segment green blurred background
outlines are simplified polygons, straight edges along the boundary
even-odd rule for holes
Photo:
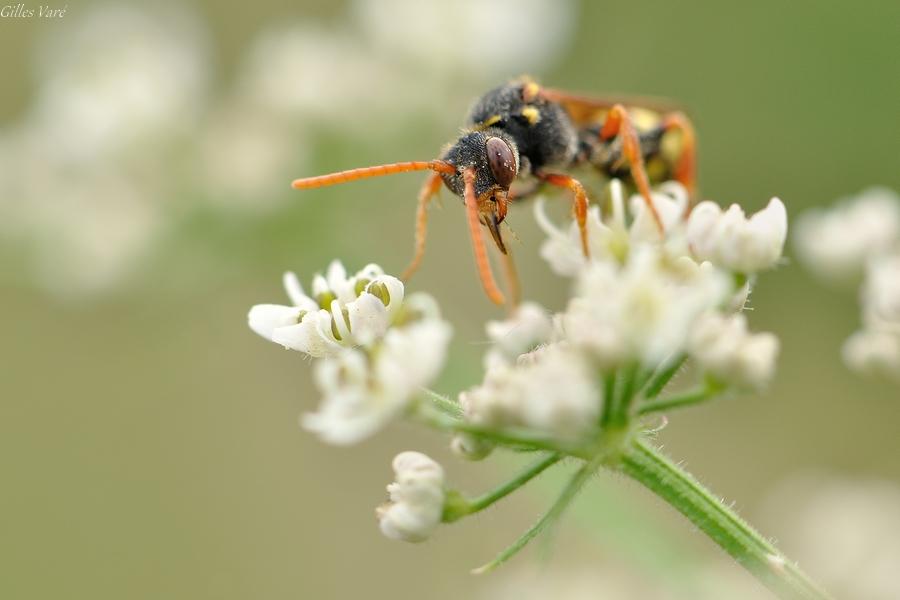
[[[700,139],[701,195],[756,210],[777,194],[793,215],[876,183],[900,188],[900,5],[894,0],[861,2],[666,2],[498,3],[506,12],[434,3],[448,47],[418,58],[401,41],[420,25],[402,9],[408,2],[258,1],[225,5],[210,0],[184,5],[159,17],[191,25],[179,34],[201,59],[184,80],[205,79],[169,135],[155,120],[141,136],[87,152],[82,136],[91,123],[57,120],[60,70],[86,69],[90,81],[104,62],[79,65],[80,52],[116,55],[100,36],[76,38],[84,23],[119,11],[142,13],[139,6],[70,2],[62,20],[0,18],[3,81],[0,101],[0,304],[0,598],[469,598],[487,594],[488,581],[467,574],[527,528],[552,495],[552,478],[479,518],[443,529],[423,547],[394,543],[380,536],[372,512],[391,477],[389,461],[400,450],[421,449],[445,464],[453,481],[474,492],[499,479],[515,460],[504,456],[470,466],[451,457],[444,439],[400,425],[358,447],[330,448],[299,429],[296,417],[317,403],[306,362],[249,332],[244,316],[252,303],[283,301],[279,275],[292,268],[305,280],[337,256],[353,269],[374,261],[396,274],[411,256],[416,175],[376,180],[301,195],[285,189],[291,177],[381,162],[429,158],[456,134],[469,101],[489,86],[527,70],[557,88],[661,95],[678,99],[695,119]],[[661,438],[667,450],[776,539],[790,523],[762,509],[771,488],[799,474],[900,481],[899,389],[852,376],[840,362],[839,345],[858,325],[855,291],[826,288],[793,262],[761,279],[753,295],[752,326],[780,334],[784,351],[772,390],[673,415]],[[604,475],[565,522],[545,563],[534,549],[516,560],[520,565],[618,565],[690,598],[695,570],[719,554],[682,519],[633,486]],[[443,210],[434,212],[425,265],[409,287],[431,291],[456,329],[450,364],[437,388],[452,393],[479,381],[484,321],[501,314],[481,295],[458,205],[446,192]],[[259,49],[260,35],[296,26],[310,36],[337,36],[367,58],[361,64],[324,43],[306,44],[304,60],[326,74],[311,82],[287,72],[280,85],[323,94],[324,109],[276,111],[278,100],[253,101],[255,72],[279,63]],[[526,206],[511,214],[526,297],[561,309],[566,287],[537,256],[541,236]],[[243,189],[230,197],[231,166],[245,164],[243,156],[206,159],[231,147],[231,123],[250,132],[246,163],[275,146],[267,182],[241,172]],[[505,62],[488,55],[512,41],[524,50]],[[750,585],[738,568],[725,566],[727,575]],[[485,68],[475,56],[456,56],[483,47]],[[539,30],[551,20],[554,31],[548,43]],[[112,136],[132,123],[127,109]],[[331,83],[346,97],[327,100]],[[381,33],[367,30],[377,11]],[[363,90],[347,81],[367,77]]]

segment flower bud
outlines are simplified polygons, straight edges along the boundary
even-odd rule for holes
[[[772,198],[766,208],[747,218],[739,205],[733,204],[724,214],[718,205],[709,201],[698,204],[691,213],[687,227],[687,237],[692,253],[700,260],[708,260],[718,266],[739,273],[750,274],[773,267],[781,258],[787,231],[787,217],[784,205],[778,198]]]
[[[444,480],[444,472],[440,465],[423,453],[409,451],[398,454],[392,464],[395,474],[395,481],[387,486],[391,501],[375,510],[383,534],[389,538],[412,542],[421,542],[428,538],[441,521],[445,499]]]

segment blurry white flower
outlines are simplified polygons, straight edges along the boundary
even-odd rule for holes
[[[519,356],[550,340],[553,333],[553,324],[547,310],[534,302],[525,302],[517,307],[514,312],[508,319],[501,321],[489,321],[486,325],[486,331],[493,344],[486,357],[485,364],[486,368],[498,361],[509,364],[514,363]]]
[[[859,275],[869,260],[900,246],[900,196],[888,188],[874,187],[863,191],[855,197],[843,199],[831,209],[820,209],[808,211],[800,216],[795,229],[794,240],[799,258],[820,275],[828,279],[843,281],[849,280]]]
[[[231,207],[256,211],[270,209],[275,200],[284,197],[287,187],[285,183],[296,173],[301,172],[305,157],[305,144],[298,143],[295,128],[252,106],[236,105],[225,107],[211,116],[205,126],[205,131],[199,144],[197,160],[199,175],[206,190],[208,199],[221,208]]]
[[[145,258],[167,222],[164,212],[173,165],[164,163],[173,142],[193,129],[205,98],[209,68],[205,34],[192,15],[182,10],[124,5],[96,7],[60,22],[38,48],[36,64],[37,91],[22,122],[2,133],[0,146],[4,174],[0,175],[0,233],[22,246],[31,275],[38,284],[61,296],[74,296],[105,291],[124,281]]]
[[[18,180],[10,184],[7,195],[0,196],[0,234],[23,245],[34,278],[41,287],[60,296],[75,297],[107,290],[124,280],[147,255],[148,247],[156,240],[162,225],[162,213],[152,199],[157,190],[148,184],[143,185],[111,170],[69,172],[41,162],[39,148],[24,138],[17,158],[2,165],[16,172]]]
[[[684,348],[688,334],[697,317],[705,311],[715,308],[725,300],[729,285],[725,277],[713,268],[701,268],[685,256],[671,263],[653,246],[642,246],[632,252],[627,263],[621,267],[607,262],[594,264],[581,275],[576,296],[571,300],[562,320],[567,339],[576,345],[589,351],[598,364],[605,368],[614,368],[634,359],[648,366],[657,364]]]
[[[349,278],[340,261],[332,261],[325,278],[318,274],[313,280],[312,297],[306,295],[294,273],[285,273],[284,284],[294,307],[266,304],[253,306],[248,315],[248,325],[257,333],[288,348],[304,352],[314,357],[332,356],[341,352],[346,347],[369,344],[386,333],[393,317],[402,306],[404,295],[403,284],[397,279],[384,273],[378,265],[370,264]]]
[[[842,351],[844,361],[850,368],[857,372],[865,375],[885,377],[900,382],[900,334],[884,331],[863,329],[855,333],[844,343]]]
[[[691,333],[689,343],[689,352],[703,370],[725,383],[748,388],[761,388],[769,382],[774,372],[779,346],[778,338],[772,333],[751,334],[747,330],[746,317],[741,314],[727,315],[711,312],[698,319]]]
[[[708,260],[718,266],[738,273],[751,274],[775,266],[781,257],[787,232],[787,215],[783,202],[774,197],[764,209],[747,218],[739,205],[734,204],[724,213],[718,205],[709,201],[701,202],[692,211],[687,224],[687,238],[693,253],[699,260]]]
[[[389,538],[411,542],[421,542],[428,538],[441,521],[445,497],[443,468],[437,463],[423,453],[409,451],[398,454],[392,464],[395,474],[395,481],[387,486],[391,501],[375,510],[383,534]]]
[[[356,0],[353,6],[362,30],[375,47],[373,55],[392,55],[395,61],[415,61],[429,70],[443,71],[456,69],[470,76],[473,71],[480,77],[493,77],[539,70],[552,62],[567,45],[574,22],[574,8],[571,1],[546,2],[542,0],[461,0],[449,6],[438,2],[423,2],[416,0]]]
[[[575,437],[586,431],[596,422],[600,409],[600,398],[592,369],[578,352],[559,344],[553,344],[522,356],[516,366],[497,366],[487,372],[483,384],[460,395],[460,402],[464,409],[466,418],[474,423],[491,426],[521,425],[548,432],[564,437]]]
[[[399,415],[424,387],[434,381],[444,364],[452,328],[436,314],[420,312],[412,322],[390,328],[379,344],[375,345],[367,354],[359,350],[346,350],[334,357],[317,361],[314,366],[315,381],[324,397],[317,412],[303,415],[302,423],[305,428],[316,433],[326,442],[337,444],[353,444],[369,436]],[[420,296],[412,295],[406,305],[422,305]],[[408,306],[411,311],[418,310]]]
[[[373,113],[381,114],[391,98],[403,98],[402,94],[396,94],[392,82],[395,76],[390,64],[363,46],[356,35],[309,25],[296,25],[290,27],[266,32],[254,44],[240,70],[238,85],[247,101],[282,116],[311,120],[327,118],[335,125],[372,121]]]
[[[191,15],[179,10],[148,9],[130,5],[105,5],[86,12],[79,18],[65,21],[46,40],[38,60],[39,88],[29,119],[34,132],[43,137],[47,155],[74,160],[96,160],[100,154],[111,155],[129,144],[145,143],[160,136],[192,125],[206,90],[210,70],[204,34]]]
[[[892,255],[879,256],[872,259],[868,266],[862,292],[863,314],[866,326],[900,334],[900,253]]]

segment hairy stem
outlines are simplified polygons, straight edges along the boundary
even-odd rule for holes
[[[633,438],[620,457],[619,469],[649,489],[680,512],[724,550],[774,592],[783,598],[826,599],[830,597],[793,563],[787,559],[770,543],[689,474],[640,438]]]
[[[428,398],[433,406],[442,412],[452,417],[459,418],[463,417],[463,408],[459,403],[452,400],[451,399],[429,389],[422,389]]]

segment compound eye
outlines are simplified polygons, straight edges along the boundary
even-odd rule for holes
[[[486,148],[489,167],[497,184],[504,188],[508,189],[517,175],[515,159],[513,151],[505,140],[497,137],[490,137],[486,142]]]

